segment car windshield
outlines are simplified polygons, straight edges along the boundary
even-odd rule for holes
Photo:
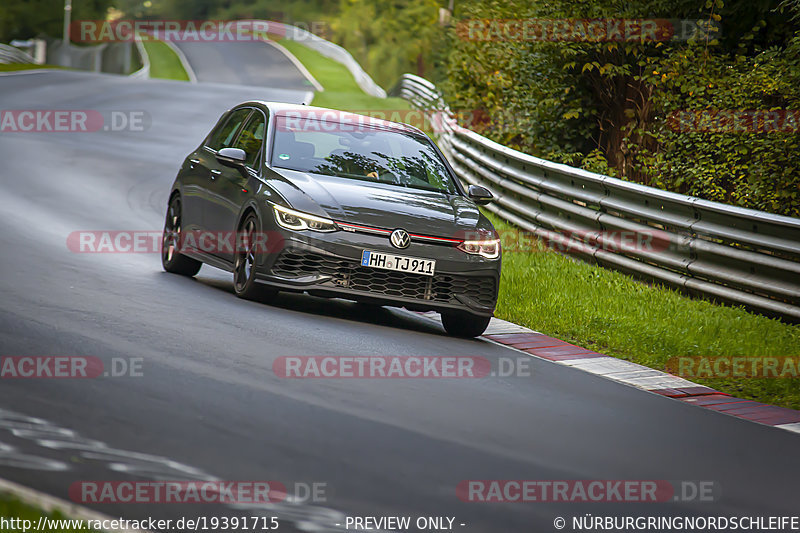
[[[314,119],[277,116],[271,163],[274,167],[411,188],[438,191],[454,194],[456,190],[445,165],[429,140],[422,135],[389,130],[368,125]]]

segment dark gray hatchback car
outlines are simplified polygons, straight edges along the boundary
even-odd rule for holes
[[[193,277],[204,263],[233,272],[235,294],[250,299],[260,291],[304,291],[313,295],[440,312],[445,329],[452,335],[471,337],[483,334],[493,313],[498,293],[501,264],[499,239],[492,225],[477,207],[492,200],[490,192],[474,185],[465,190],[435,144],[422,132],[410,126],[337,111],[307,106],[254,101],[240,104],[224,114],[202,144],[186,158],[174,182],[169,199],[163,239],[162,264],[166,271]]]

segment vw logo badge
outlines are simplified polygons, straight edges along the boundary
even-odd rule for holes
[[[390,241],[393,246],[400,249],[403,249],[408,247],[410,243],[410,236],[405,230],[401,229],[396,229],[391,233],[390,237]]]

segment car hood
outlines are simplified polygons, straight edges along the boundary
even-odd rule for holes
[[[272,183],[294,208],[303,211],[326,216],[337,221],[387,229],[402,228],[412,233],[444,237],[455,237],[461,232],[485,227],[488,223],[471,200],[461,195],[454,195],[345,178],[280,169],[281,183]]]

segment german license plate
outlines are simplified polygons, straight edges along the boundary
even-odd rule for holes
[[[396,255],[364,250],[362,253],[361,265],[367,267],[397,271],[415,273],[429,276],[433,276],[435,271],[435,260],[416,258]]]

